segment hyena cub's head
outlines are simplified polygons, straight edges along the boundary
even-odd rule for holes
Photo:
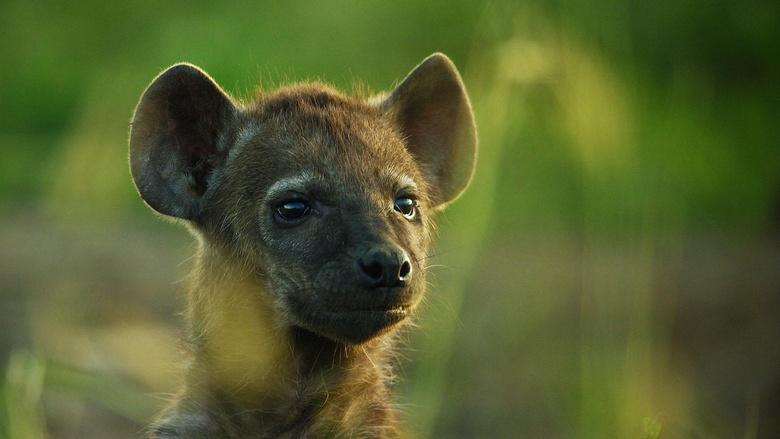
[[[469,101],[457,70],[446,56],[437,53],[424,60],[390,94],[369,99],[351,97],[319,84],[296,85],[265,94],[250,104],[238,104],[201,70],[189,64],[174,65],[155,79],[144,93],[134,115],[130,138],[130,157],[132,176],[144,201],[157,212],[188,221],[210,244],[251,268],[266,283],[266,289],[278,307],[284,324],[301,327],[340,342],[359,343],[381,334],[406,318],[420,300],[425,284],[425,259],[428,254],[433,215],[463,192],[472,175],[476,148],[475,128]]]

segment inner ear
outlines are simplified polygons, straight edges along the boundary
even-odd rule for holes
[[[409,74],[380,105],[393,118],[405,137],[407,149],[417,161],[431,188],[431,197],[436,207],[441,208],[458,197],[468,185],[473,173],[477,146],[476,129],[470,103],[460,75],[452,62],[445,55],[438,53],[428,57]]]
[[[227,135],[237,111],[230,98],[205,72],[190,64],[178,64],[166,70],[151,83],[143,94],[134,113],[130,135],[130,153],[131,173],[141,196],[150,207],[163,214],[191,220],[196,219],[202,208],[204,196],[214,182],[213,175],[224,163],[227,156],[229,144]]]

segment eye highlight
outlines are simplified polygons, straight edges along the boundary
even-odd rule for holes
[[[274,218],[277,223],[284,226],[293,226],[302,223],[311,213],[311,205],[307,200],[300,198],[295,198],[282,201],[274,209]]]
[[[411,220],[411,219],[415,218],[417,211],[417,201],[414,199],[407,196],[401,196],[396,198],[394,204],[394,209],[400,213],[406,218]]]

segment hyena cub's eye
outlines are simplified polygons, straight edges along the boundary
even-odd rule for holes
[[[278,224],[285,226],[291,226],[300,224],[311,214],[311,206],[309,202],[304,199],[297,198],[285,200],[278,204],[274,209],[274,218]]]
[[[395,199],[394,209],[399,212],[408,219],[412,219],[415,217],[417,210],[417,202],[413,198],[402,196]]]

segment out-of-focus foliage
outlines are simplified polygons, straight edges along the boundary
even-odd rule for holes
[[[127,171],[126,139],[131,111],[144,86],[161,69],[182,59],[202,66],[235,96],[249,98],[256,87],[317,78],[349,90],[356,81],[375,90],[387,89],[428,53],[443,50],[460,66],[472,97],[480,131],[480,162],[472,189],[443,216],[435,266],[435,286],[405,349],[398,395],[413,430],[423,437],[719,437],[778,437],[780,428],[780,98],[780,2],[724,2],[464,1],[328,2],[300,1],[223,4],[219,2],[39,2],[6,0],[0,4],[0,366],[0,437],[37,438],[133,437],[176,388],[181,278],[193,247],[183,229],[154,217],[136,196]]]

